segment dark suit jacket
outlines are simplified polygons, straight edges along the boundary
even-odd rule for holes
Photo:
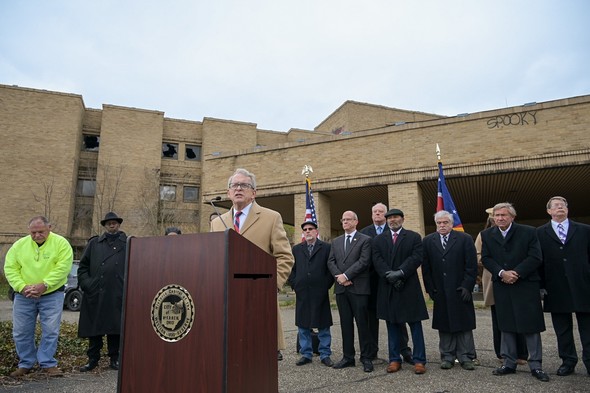
[[[541,287],[547,290],[544,302],[544,311],[549,312],[562,312],[566,313],[579,312],[590,312],[590,226],[569,220],[569,227],[565,244],[561,243],[552,227],[551,222],[537,228],[537,235],[540,241],[543,258]]]
[[[545,330],[544,320],[540,296],[540,277],[538,270],[541,264],[541,250],[534,227],[513,223],[505,239],[497,226],[481,231],[482,241],[482,261],[485,268],[491,272],[499,330],[507,332],[526,333],[537,333]],[[504,284],[499,277],[499,273],[502,269],[516,271],[520,277],[514,284]]]
[[[414,322],[429,319],[417,271],[422,262],[423,256],[423,250],[421,238],[418,233],[405,229],[401,230],[395,246],[392,244],[392,232],[387,228],[382,234],[373,239],[373,264],[380,277],[377,304],[377,314],[378,318],[395,323]],[[386,271],[403,269],[405,285],[401,291],[396,291],[393,286],[384,278]]]
[[[475,312],[472,298],[468,303],[463,301],[457,288],[462,287],[471,292],[475,284],[477,273],[477,254],[473,240],[470,235],[452,230],[449,234],[447,247],[443,249],[440,238],[438,231],[425,237],[423,241],[424,255],[422,270],[426,290],[434,302],[433,319],[432,328],[444,332],[453,333],[472,330],[476,328]]]
[[[351,241],[351,245],[345,255],[344,248],[345,235],[340,236],[333,240],[330,255],[328,261],[328,267],[333,277],[343,273],[353,282],[353,285],[345,286],[335,283],[335,293],[340,294],[348,291],[355,294],[366,295],[370,295],[370,274],[368,270],[371,258],[371,238],[357,231]]]
[[[376,305],[377,301],[379,280],[379,276],[375,271],[373,263],[372,258],[369,266],[370,278],[371,294],[369,300],[369,308],[376,314]],[[364,234],[374,239],[377,235],[375,227],[376,225],[372,224],[360,230]],[[387,224],[384,224],[383,231],[387,231]],[[379,320],[375,317],[376,324]]]
[[[294,246],[292,250],[295,260],[289,279],[289,281],[296,294],[296,302],[295,325],[302,328],[325,328],[333,325],[329,296],[329,290],[332,286],[334,282],[334,278],[330,272],[327,265],[327,261],[329,257],[331,248],[330,244],[317,239],[311,257],[309,254],[306,241]]]

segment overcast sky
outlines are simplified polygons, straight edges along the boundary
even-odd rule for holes
[[[590,94],[590,0],[358,0],[172,0],[168,1],[134,0],[0,0],[0,83],[83,95],[86,108],[101,108],[103,103],[163,111],[167,117],[200,121],[209,117],[257,123],[260,129],[287,131],[292,128],[313,129],[347,100],[450,116],[524,104]]]

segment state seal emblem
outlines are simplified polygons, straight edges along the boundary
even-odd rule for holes
[[[188,334],[193,324],[195,314],[194,303],[190,294],[186,289],[179,285],[172,284],[164,287],[156,294],[152,303],[151,310],[151,318],[152,326],[157,335],[164,341],[173,342],[179,341]]]

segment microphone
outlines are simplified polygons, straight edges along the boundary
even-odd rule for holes
[[[225,229],[229,229],[227,225],[222,218],[220,213],[214,203],[214,201],[219,201],[222,199],[221,196],[216,196],[218,197],[213,198],[209,201],[215,212],[218,216],[222,222],[225,228]]]

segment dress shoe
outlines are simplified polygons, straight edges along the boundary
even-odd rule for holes
[[[362,361],[363,367],[363,371],[366,372],[372,372],[374,371],[374,367],[371,361],[369,360],[364,360],[366,361]]]
[[[87,364],[79,368],[79,371],[82,372],[86,372],[90,371],[94,369],[98,366],[98,361],[90,361]]]
[[[334,365],[334,363],[329,356],[321,360],[321,363],[328,367],[333,367]]]
[[[572,374],[574,371],[575,367],[569,365],[563,364],[558,368],[557,373],[557,375],[560,376],[566,376]]]
[[[493,370],[492,374],[494,375],[501,376],[509,374],[514,374],[516,371],[517,370],[503,365],[502,366],[494,370]]]
[[[348,367],[355,367],[355,361],[353,360],[343,359],[333,365],[333,368],[336,369],[340,369]]]
[[[10,375],[11,377],[18,378],[23,376],[31,372],[31,369],[29,368],[18,368],[17,370],[13,371]]]
[[[283,356],[280,350],[278,352],[278,361],[282,361],[283,360]]]
[[[426,369],[424,364],[420,363],[416,363],[414,366],[414,373],[417,374],[424,374],[426,373]]]
[[[447,360],[443,361],[442,361],[439,368],[447,370],[452,368],[454,365],[454,363],[449,361],[445,361]]]
[[[463,361],[465,362],[461,362],[461,367],[466,370],[473,371],[471,370],[475,370],[475,366],[473,361]]]
[[[536,369],[531,371],[531,374],[537,379],[544,382],[548,382],[550,379],[548,375],[541,369]]]
[[[395,362],[390,362],[387,368],[386,369],[387,373],[393,373],[399,371],[401,368],[401,362],[397,362],[393,361]]]
[[[312,363],[312,359],[302,356],[296,363],[296,366],[301,366],[310,363]]]
[[[114,370],[119,370],[119,361],[115,359],[111,359],[109,365],[110,368]]]
[[[43,367],[42,372],[46,374],[51,377],[59,377],[63,376],[63,372],[57,367],[53,366],[55,367],[44,368]]]
[[[414,365],[414,362],[413,357],[411,352],[407,352],[403,354],[402,355],[403,361],[409,364]]]

